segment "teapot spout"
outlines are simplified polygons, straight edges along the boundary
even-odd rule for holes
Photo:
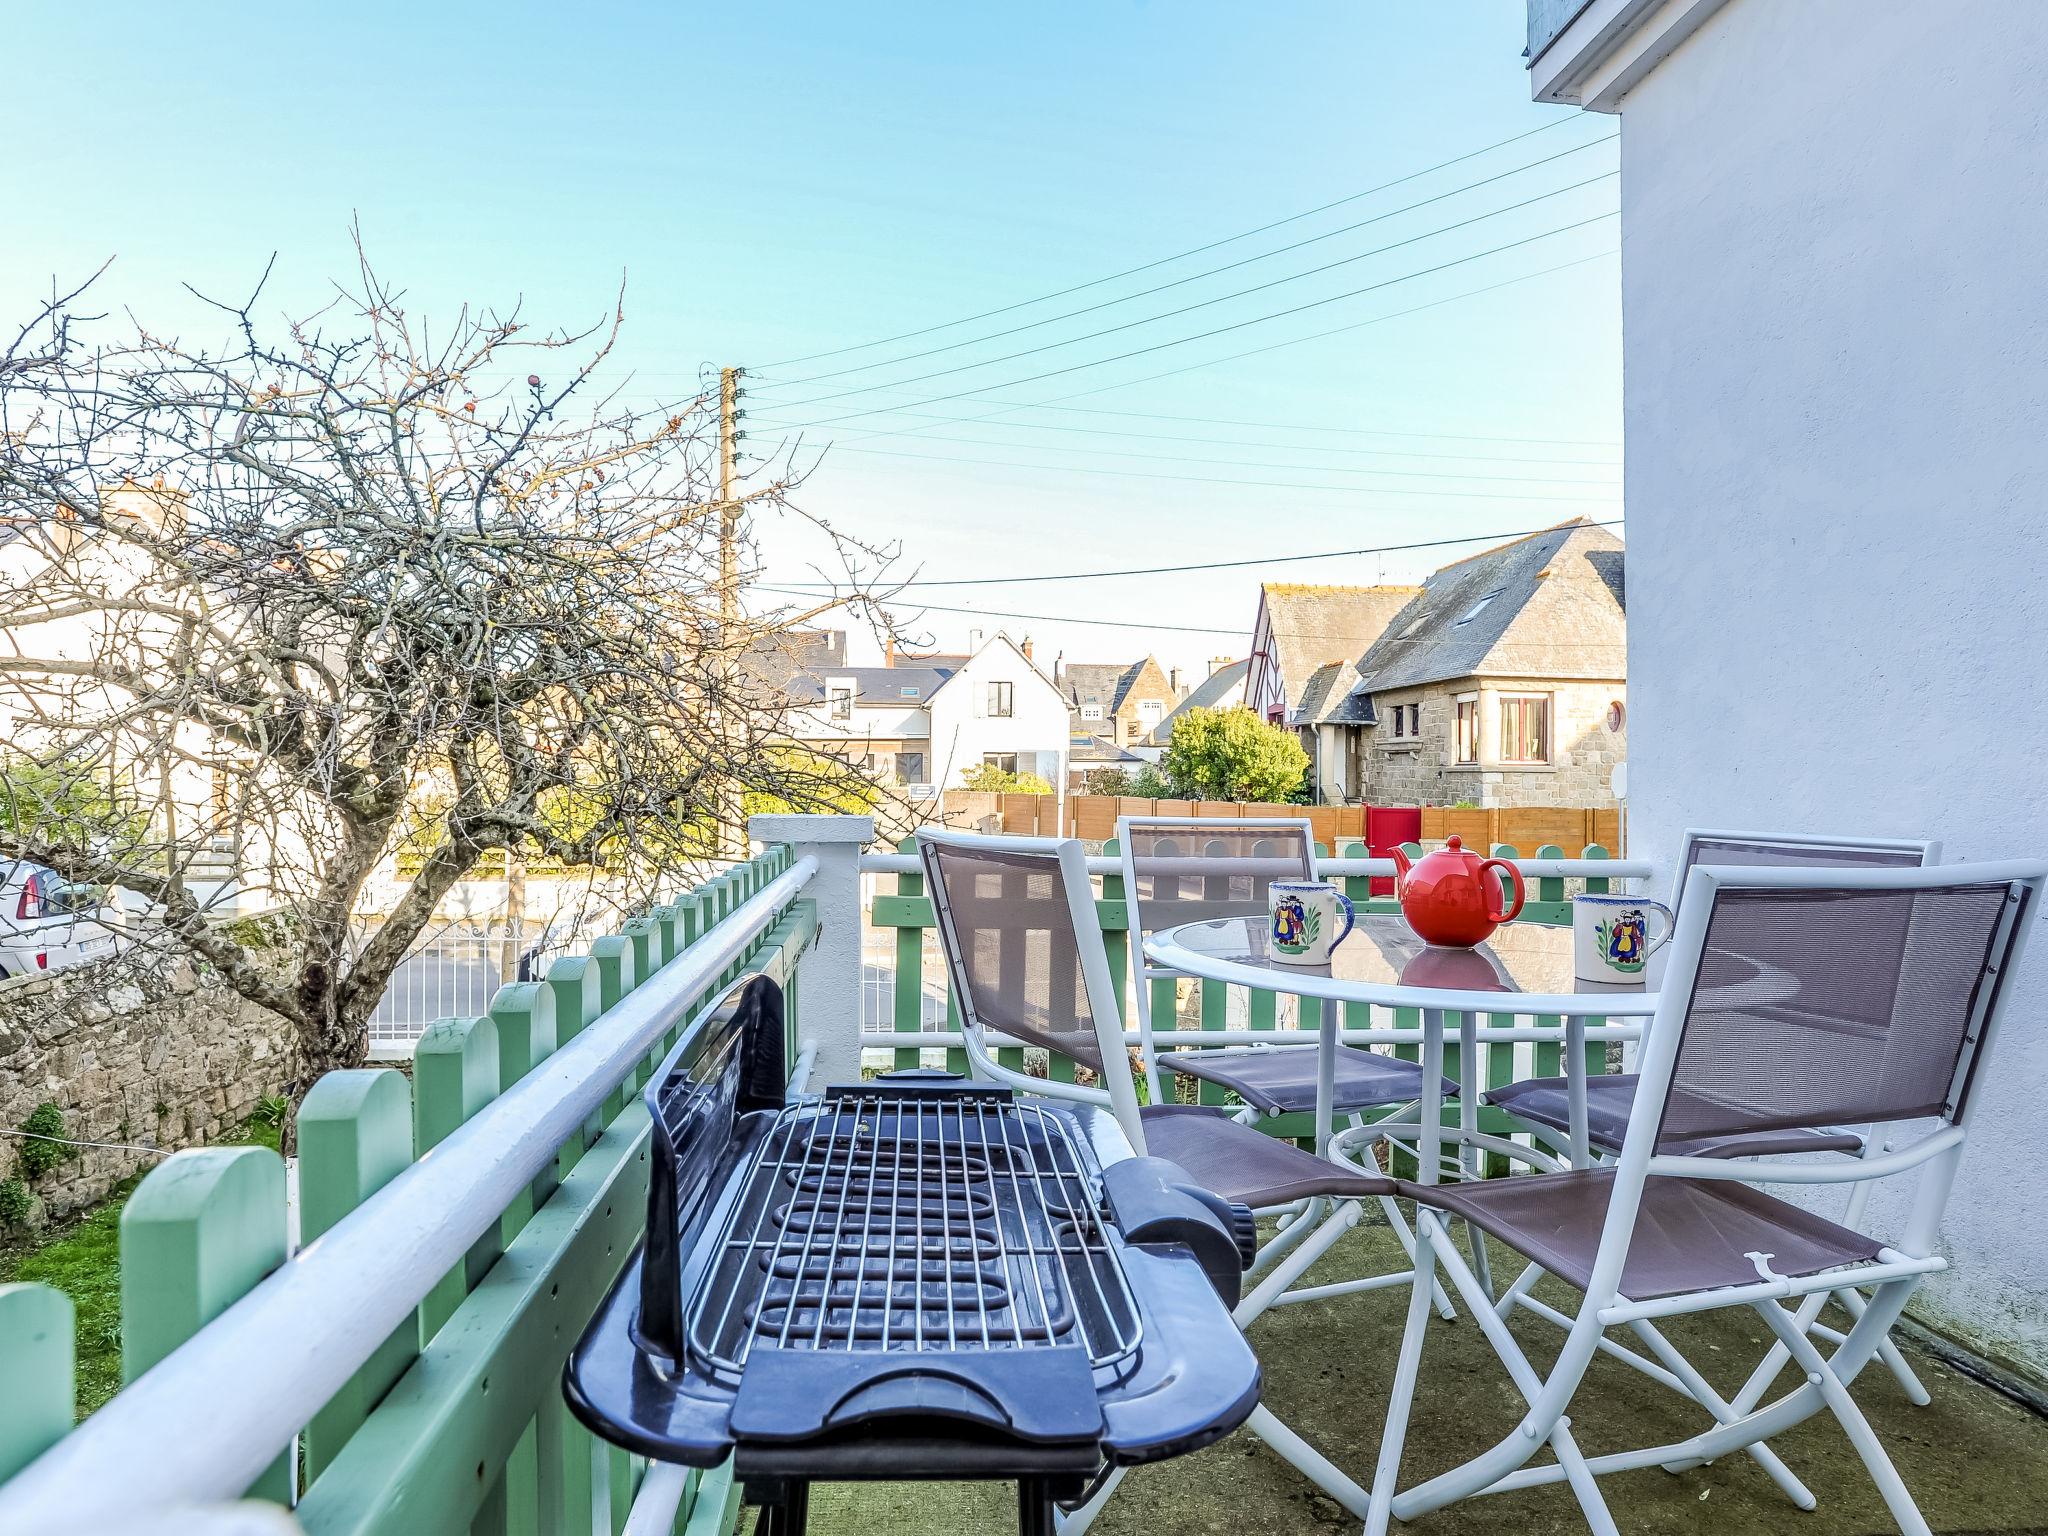
[[[1398,844],[1388,849],[1396,867],[1396,877],[1397,883],[1406,877],[1412,867],[1412,862],[1406,854],[1404,849]]]

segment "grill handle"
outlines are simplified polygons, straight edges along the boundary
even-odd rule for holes
[[[1252,1211],[1194,1183],[1176,1163],[1156,1157],[1134,1157],[1108,1165],[1103,1172],[1104,1191],[1114,1222],[1127,1244],[1146,1247],[1180,1246],[1189,1250],[1202,1266],[1213,1287],[1227,1304],[1234,1307],[1240,1299],[1243,1273],[1251,1264],[1257,1243]]]

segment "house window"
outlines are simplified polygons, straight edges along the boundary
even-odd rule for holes
[[[924,770],[924,754],[920,752],[903,752],[896,756],[896,781],[902,785],[920,784],[926,782]]]
[[[1162,722],[1164,710],[1162,700],[1145,700],[1140,702],[1139,711],[1142,722],[1148,730],[1156,727]]]
[[[1420,703],[1394,706],[1392,717],[1392,735],[1396,740],[1409,741],[1420,735]]]
[[[854,690],[849,687],[833,687],[829,691],[830,718],[836,721],[846,721],[851,719],[853,711]]]
[[[984,753],[983,758],[984,764],[998,769],[1006,773],[1013,774],[1017,773],[1018,757],[1016,753]]]
[[[1479,719],[1477,694],[1457,699],[1454,732],[1454,758],[1458,764],[1476,764],[1479,756],[1478,731]]]
[[[1103,708],[1098,702],[1082,705],[1080,713],[1083,720],[1096,721],[1102,720],[1104,716]]]
[[[1546,763],[1550,761],[1550,696],[1538,695],[1503,695],[1500,700],[1501,716],[1500,755],[1502,761],[1517,763]]]
[[[1013,713],[1013,684],[1008,681],[995,681],[988,684],[988,715],[993,718],[1010,718]]]

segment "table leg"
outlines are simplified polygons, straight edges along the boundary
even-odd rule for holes
[[[1341,1010],[1335,1003],[1325,1002],[1322,1006],[1318,1029],[1319,1037],[1315,1137],[1315,1150],[1319,1157],[1328,1157],[1334,1117],[1336,1057],[1341,1037]]]
[[[1426,1008],[1422,1010],[1423,1041],[1422,1052],[1422,1097],[1419,1104],[1420,1123],[1418,1182],[1429,1185],[1438,1182],[1442,1135],[1441,1114],[1442,1110],[1441,1091],[1445,1016],[1442,1010]]]
[[[1482,1171],[1481,1156],[1474,1141],[1478,1128],[1479,1097],[1486,1080],[1482,1069],[1478,1034],[1478,1014],[1469,1011],[1459,1014],[1461,1061],[1460,1117],[1461,1141],[1459,1159],[1465,1177],[1478,1177]]]

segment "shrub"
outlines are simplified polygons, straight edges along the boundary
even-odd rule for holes
[[[970,791],[1048,795],[1053,793],[1052,785],[1035,774],[1009,772],[993,764],[983,763],[967,770],[962,775],[962,787]]]
[[[38,1138],[62,1138],[65,1131],[63,1112],[56,1104],[47,1101],[38,1105],[21,1127],[25,1135],[18,1152],[18,1161],[23,1174],[31,1182],[41,1178],[73,1154],[75,1150],[62,1140]]]
[[[1295,734],[1260,720],[1249,709],[1187,709],[1176,721],[1163,763],[1168,778],[1181,797],[1256,802],[1284,802],[1300,793],[1310,762]]]
[[[11,1177],[0,1181],[0,1230],[9,1230],[25,1225],[33,1208],[33,1197],[20,1179]]]

